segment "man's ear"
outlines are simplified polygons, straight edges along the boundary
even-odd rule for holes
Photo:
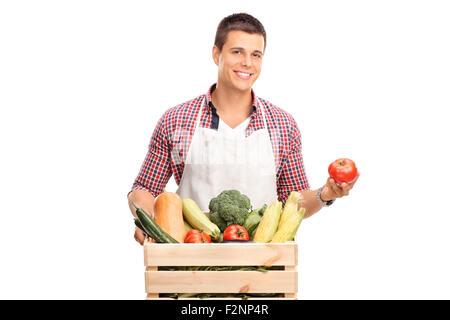
[[[215,63],[217,66],[219,63],[219,57],[221,52],[217,46],[215,44],[212,49],[212,56]]]

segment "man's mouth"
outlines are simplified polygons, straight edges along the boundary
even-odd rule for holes
[[[240,71],[234,71],[237,76],[241,79],[246,80],[250,79],[253,74],[252,73],[248,73]]]

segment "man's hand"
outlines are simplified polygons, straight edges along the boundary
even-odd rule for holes
[[[146,237],[144,233],[137,227],[135,227],[135,232],[134,237],[137,242],[142,245],[144,244],[145,237]]]
[[[322,190],[321,197],[324,202],[331,200],[333,200],[345,196],[349,195],[350,190],[351,190],[358,179],[360,174],[358,173],[354,180],[348,183],[339,183],[330,177],[328,178],[326,183]]]
[[[154,199],[153,195],[149,192],[145,190],[133,190],[128,196],[128,202],[130,210],[134,218],[137,218],[136,210],[133,204],[134,203],[148,213],[152,217],[154,217],[153,207],[154,205]],[[134,237],[136,241],[142,245],[144,244],[145,236],[144,232],[137,227],[136,226]]]

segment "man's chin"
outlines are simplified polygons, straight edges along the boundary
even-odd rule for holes
[[[255,81],[241,81],[238,79],[231,79],[227,81],[220,81],[220,79],[219,78],[219,83],[223,83],[224,86],[233,91],[235,91],[245,93],[251,91],[252,86]]]
[[[236,91],[245,92],[247,92],[251,90],[253,82],[249,83],[234,83],[233,86],[234,87]]]

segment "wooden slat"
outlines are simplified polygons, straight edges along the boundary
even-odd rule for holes
[[[297,265],[297,243],[293,242],[281,243],[222,243],[200,244],[162,244],[146,242],[144,246],[144,262],[145,266],[264,266],[280,266],[278,265],[292,266]]]
[[[297,289],[296,292],[292,293],[285,293],[285,298],[290,299],[297,299]],[[290,271],[298,273],[297,272],[297,266],[286,266],[285,269],[285,271]]]
[[[147,295],[147,299],[159,299],[159,294],[157,293],[148,293]],[[154,266],[150,267],[146,267],[146,271],[150,271],[155,272],[158,270],[158,267],[153,267]]]
[[[153,271],[149,270],[145,272],[146,288],[147,293],[297,293],[297,280],[298,276],[296,271],[270,271],[266,272],[252,271]]]

